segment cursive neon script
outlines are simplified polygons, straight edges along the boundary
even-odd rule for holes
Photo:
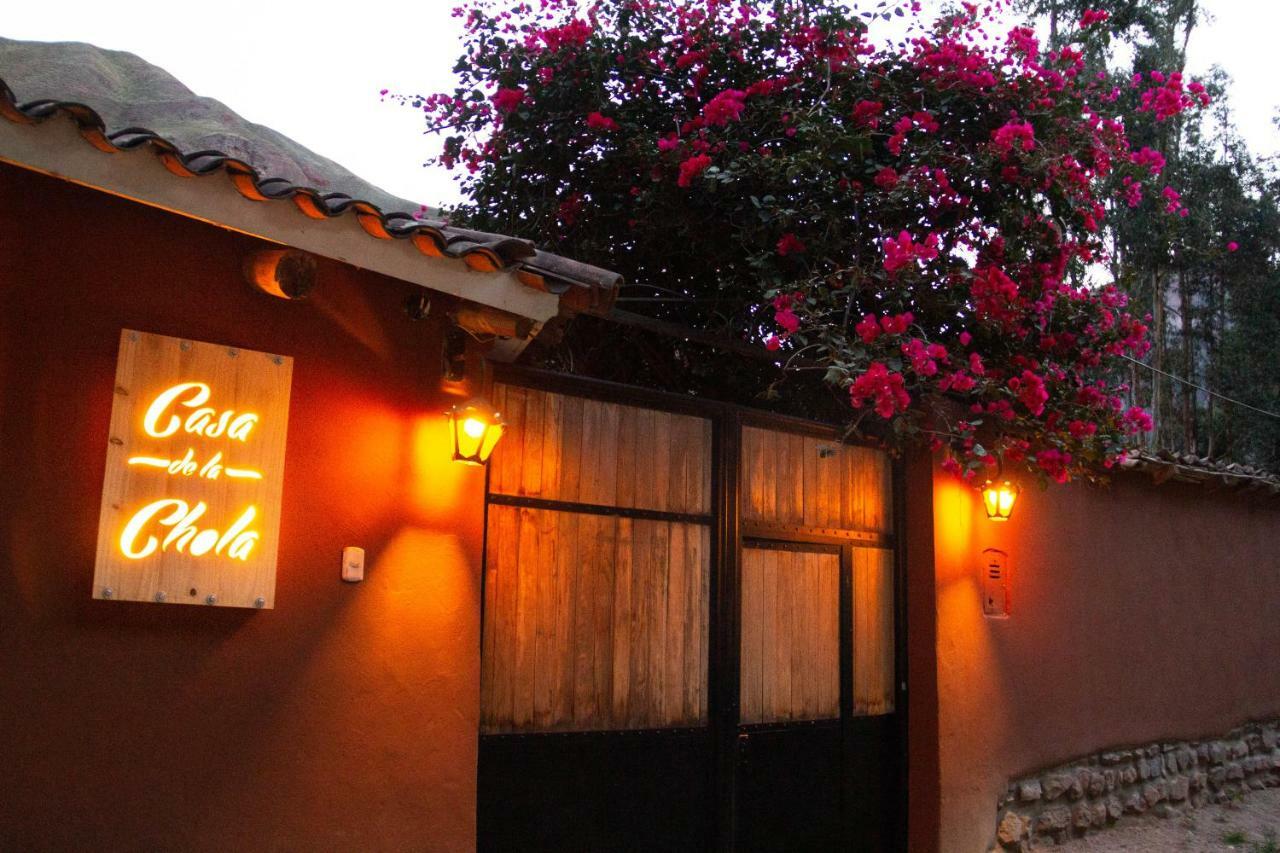
[[[250,527],[259,514],[256,506],[248,505],[224,532],[198,524],[209,510],[207,502],[165,498],[150,502],[137,510],[125,525],[119,539],[120,550],[128,560],[141,560],[154,554],[172,551],[196,557],[223,555],[247,562],[262,535]],[[198,437],[246,442],[259,419],[258,414],[227,409],[219,411],[207,404],[212,396],[210,386],[204,382],[190,381],[172,385],[159,393],[146,409],[142,421],[142,432],[155,439],[165,439],[183,433]],[[127,466],[155,469],[172,477],[208,480],[263,480],[263,473],[258,469],[230,467],[224,460],[223,450],[216,450],[202,462],[195,447],[188,447],[183,455],[159,456],[139,455],[126,458]]]
[[[229,557],[246,561],[260,538],[260,533],[247,529],[257,515],[257,508],[250,505],[224,533],[212,528],[200,529],[195,524],[209,508],[202,500],[193,507],[181,499],[162,499],[146,505],[135,514],[126,525],[120,539],[120,548],[125,557],[134,560],[146,558],[157,551],[166,552],[171,546],[179,553],[185,552],[198,557],[211,552],[216,555],[226,552]],[[152,522],[161,527],[170,529],[163,539],[147,532]]]
[[[158,395],[147,409],[143,421],[143,429],[149,435],[156,438],[166,438],[182,430],[188,433],[213,438],[225,435],[230,438],[244,442],[260,417],[254,413],[239,413],[229,409],[218,413],[214,408],[205,406],[211,395],[210,386],[201,382],[184,382],[170,387]],[[193,410],[184,420],[169,410],[177,405]],[[161,425],[167,413],[169,419]]]
[[[186,453],[181,459],[172,459],[157,457],[135,456],[127,459],[127,464],[165,469],[171,475],[191,476],[198,474],[202,478],[216,480],[224,472],[228,478],[253,479],[261,480],[263,476],[260,471],[252,469],[225,467],[222,463],[222,452],[218,452],[201,467],[196,459],[194,449],[189,447]]]

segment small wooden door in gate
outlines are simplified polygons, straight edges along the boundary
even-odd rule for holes
[[[739,566],[739,719],[734,825],[736,851],[813,850],[895,850],[901,842],[899,776],[901,745],[897,706],[895,590],[891,466],[881,451],[837,443],[826,437],[747,426],[741,432],[741,504],[743,541]]]

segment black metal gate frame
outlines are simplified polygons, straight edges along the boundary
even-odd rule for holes
[[[895,676],[895,720],[899,746],[896,809],[893,824],[899,831],[896,848],[906,850],[907,757],[908,753],[906,543],[901,526],[906,516],[905,467],[900,457],[892,460],[893,535],[741,521],[740,490],[742,427],[753,426],[841,441],[838,429],[831,425],[762,411],[743,406],[505,364],[493,364],[493,379],[496,383],[703,418],[712,423],[712,512],[706,515],[605,506],[489,493],[486,471],[483,555],[487,562],[488,506],[494,504],[711,525],[708,679],[708,725],[714,747],[711,787],[716,799],[715,850],[733,853],[736,843],[736,758],[740,719],[740,563],[743,544],[808,545],[814,550],[836,550],[840,555],[840,681],[842,726],[852,718],[852,636],[843,627],[852,623],[852,547],[892,548],[894,552]],[[483,623],[485,566],[481,566],[481,619]]]

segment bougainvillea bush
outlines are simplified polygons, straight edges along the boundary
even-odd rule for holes
[[[969,5],[930,22],[917,8],[859,10],[831,0],[602,0],[598,2],[477,0],[461,10],[468,34],[454,93],[408,98],[446,138],[441,162],[460,171],[466,203],[454,215],[472,224],[524,234],[578,258],[613,268],[677,300],[667,316],[727,329],[772,351],[794,371],[817,371],[847,399],[852,427],[879,423],[892,441],[923,437],[947,453],[947,466],[972,480],[1002,462],[1060,481],[1111,466],[1151,419],[1128,403],[1119,360],[1144,354],[1147,329],[1115,287],[1084,282],[1104,259],[1107,214],[1116,205],[1151,204],[1173,216],[1184,215],[1177,191],[1160,182],[1161,154],[1131,146],[1112,107],[1119,95],[1104,79],[1086,74],[1080,48],[1043,52],[1031,28],[995,32],[988,11]],[[1145,109],[1162,121],[1203,105],[1203,89],[1177,74],[1135,81]],[[900,18],[901,40],[875,43],[867,22]],[[1081,45],[1106,15],[1090,11],[1079,23]]]

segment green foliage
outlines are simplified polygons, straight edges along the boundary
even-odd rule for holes
[[[1177,188],[1190,214],[1184,218],[1167,218],[1151,197],[1135,208],[1120,208],[1112,218],[1112,273],[1140,309],[1150,311],[1154,347],[1146,362],[1192,383],[1265,411],[1280,411],[1280,280],[1280,185],[1272,163],[1254,158],[1234,129],[1228,77],[1219,70],[1207,81],[1215,106],[1202,120],[1181,120],[1159,125],[1139,110],[1136,92],[1126,84],[1134,74],[1184,66],[1186,43],[1206,20],[1198,0],[1026,0],[1019,5],[1024,11],[1061,22],[1073,20],[1090,7],[1108,10],[1108,43],[1088,56],[1094,70],[1105,70],[1121,89],[1121,108],[1134,143],[1160,149],[1169,159],[1161,182]],[[1280,470],[1280,419],[1216,398],[1191,386],[1137,367],[1134,372],[1135,399],[1153,413],[1157,427],[1150,437],[1151,445]],[[1113,56],[1132,56],[1121,66]],[[1123,44],[1129,52],[1111,50]]]

